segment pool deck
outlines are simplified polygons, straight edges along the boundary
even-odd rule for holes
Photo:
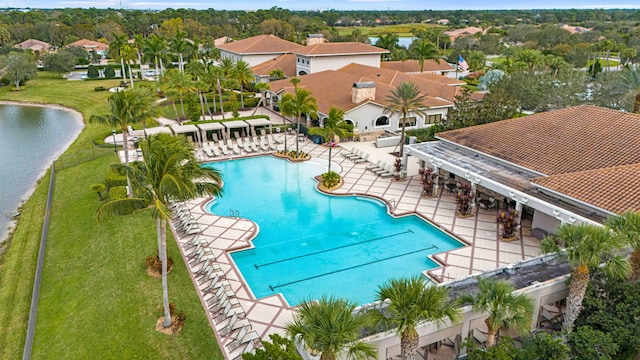
[[[442,264],[441,268],[427,273],[431,278],[439,282],[451,280],[503,266],[539,255],[539,240],[530,236],[531,220],[522,219],[520,234],[517,240],[509,242],[499,240],[498,226],[496,222],[497,209],[482,209],[475,207],[474,217],[462,218],[455,215],[456,203],[454,195],[440,188],[436,197],[421,197],[422,190],[416,158],[410,157],[406,181],[396,181],[391,178],[380,178],[365,168],[379,160],[392,164],[396,157],[388,153],[395,148],[376,148],[372,142],[349,142],[333,149],[332,161],[340,166],[344,184],[332,193],[339,195],[359,194],[372,196],[385,200],[390,207],[389,211],[394,217],[414,213],[430,221],[469,245],[451,251],[434,255],[432,259]],[[250,246],[250,239],[257,234],[259,227],[253,222],[242,218],[213,215],[206,212],[204,207],[209,198],[190,201],[187,205],[202,231],[200,237],[206,240],[238,301],[234,308],[243,312],[251,327],[261,339],[269,340],[269,335],[274,333],[283,334],[287,322],[291,321],[295,309],[289,306],[281,296],[277,295],[259,299],[254,298],[231,259],[229,251]],[[194,275],[203,265],[186,257],[185,247],[181,245],[181,251],[191,271],[192,278],[199,291],[200,298],[224,355],[228,359],[234,359],[242,353],[244,345],[230,351],[227,345],[232,343],[237,331],[222,337],[219,330],[228,324],[228,319],[216,323],[207,303],[214,295],[201,292],[209,282],[199,283],[200,277]],[[299,143],[300,150],[310,154],[312,158],[328,160],[328,148],[308,140]],[[369,154],[369,161],[357,164],[340,155],[354,147],[360,149]],[[177,220],[171,227],[180,244],[186,244],[193,236],[181,236]],[[289,149],[295,148],[295,136],[288,136]],[[204,155],[199,151],[199,157],[205,161]],[[275,137],[281,140],[283,135],[279,134]]]

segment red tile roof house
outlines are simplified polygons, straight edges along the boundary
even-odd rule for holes
[[[235,61],[242,60],[246,62],[252,67],[263,63],[284,54],[292,54],[293,50],[304,46],[285,40],[281,39],[273,35],[261,35],[218,45],[221,53],[221,58],[230,58]]]
[[[86,39],[82,39],[75,42],[65,45],[65,48],[74,47],[78,47],[83,48],[86,52],[94,51],[102,56],[103,58],[107,56],[109,46],[106,44]]]
[[[573,224],[584,223],[599,224],[608,216],[630,210],[640,212],[640,136],[640,115],[584,105],[440,133],[436,136],[438,141],[405,146],[405,163],[408,156],[414,156],[450,181],[469,183],[474,190],[515,207],[519,214],[526,212],[533,215],[532,229],[540,234],[553,233],[558,225],[565,223]]]
[[[309,90],[318,101],[319,111],[319,124],[327,115],[331,107],[336,107],[344,111],[346,120],[354,125],[356,133],[365,134],[370,132],[395,131],[402,128],[398,114],[384,114],[384,110],[388,103],[385,98],[402,82],[410,81],[415,83],[427,97],[425,102],[427,118],[411,116],[407,120],[407,129],[416,129],[425,127],[440,121],[445,118],[449,107],[453,106],[453,98],[462,91],[459,87],[449,86],[441,81],[451,80],[439,75],[432,75],[430,79],[359,64],[351,64],[336,70],[326,70],[299,77],[300,81],[299,87]],[[277,103],[278,99],[286,92],[293,93],[295,89],[288,78],[270,83],[271,89],[268,95],[272,99],[271,103]]]
[[[30,50],[38,57],[45,54],[52,52],[55,50],[51,45],[43,41],[38,40],[34,39],[29,39],[17,44],[13,47],[26,50]]]

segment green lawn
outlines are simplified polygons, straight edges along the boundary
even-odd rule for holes
[[[364,35],[369,36],[377,36],[388,33],[395,33],[402,37],[409,37],[413,35],[412,30],[425,30],[434,27],[440,27],[444,29],[446,28],[442,26],[433,24],[406,24],[390,25],[370,27],[362,26],[353,27],[355,26],[336,27],[339,35],[348,35],[357,29]]]
[[[93,216],[100,203],[97,194],[88,190],[90,184],[104,181],[108,165],[116,160],[114,154],[57,172],[54,199],[43,277],[32,358],[71,359],[113,358],[185,359],[222,358],[219,348],[175,242],[172,238],[168,239],[168,252],[177,263],[169,277],[169,300],[187,315],[187,321],[183,332],[176,336],[163,335],[154,331],[155,321],[160,316],[161,296],[161,282],[146,275],[144,260],[156,251],[155,229],[149,209],[133,215],[107,219],[96,225]],[[11,245],[3,256],[0,270],[0,359],[19,359],[23,350],[48,182],[45,177],[23,208],[19,227],[12,237]],[[107,92],[93,92],[95,86],[110,86],[107,81],[93,82],[66,82],[49,73],[39,73],[38,79],[27,82],[27,91],[9,92],[7,87],[0,88],[0,99],[60,104],[77,109],[87,118],[92,114],[108,113]],[[101,125],[87,125],[67,154],[92,147],[95,136],[109,128]]]

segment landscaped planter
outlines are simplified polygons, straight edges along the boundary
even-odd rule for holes
[[[296,162],[306,161],[311,159],[310,155],[303,152],[300,152],[296,157],[295,151],[290,151],[286,153],[282,152],[283,151],[279,151],[272,154],[275,156],[281,158],[285,158],[291,161]]]

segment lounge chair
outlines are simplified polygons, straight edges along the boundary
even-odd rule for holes
[[[219,140],[218,143],[219,147],[221,151],[225,156],[229,156],[230,154],[229,150],[228,149],[226,144],[221,140]]]
[[[350,156],[351,155],[355,155],[357,150],[356,150],[355,146],[354,148],[353,146],[349,152],[343,152],[340,154],[344,157]]]
[[[203,142],[202,146],[203,148],[203,150],[208,157],[213,157],[215,156],[208,144],[209,143]]]
[[[245,141],[243,145],[243,147],[244,151],[248,153],[252,153],[253,151],[253,150],[250,146],[250,144]]]
[[[212,304],[217,304],[227,291],[227,288],[224,286],[220,286],[216,291],[213,295],[213,296],[206,300],[207,304],[211,305]]]
[[[222,272],[220,265],[216,263],[216,257],[211,257],[206,260],[204,265],[198,270],[194,272],[194,276],[202,276],[203,279],[198,280],[199,284],[213,277],[213,273]]]
[[[369,157],[369,154],[363,154],[365,155],[361,158],[353,160],[355,161],[353,162],[357,164],[360,163],[367,162]]]
[[[365,169],[368,170],[372,170],[379,167],[381,166],[379,165],[383,162],[380,160],[378,160],[376,164],[372,164],[366,167]]]
[[[380,173],[390,172],[392,168],[392,166],[388,164],[384,164],[387,165],[383,168],[378,170],[371,170],[378,175],[382,174]]]
[[[242,139],[243,138],[237,137],[236,140],[237,143],[240,148],[244,148],[244,143]]]
[[[215,273],[209,284],[201,290],[203,294],[210,294],[218,291],[220,287],[226,287],[227,283],[224,279],[225,275],[221,273]]]
[[[232,148],[234,153],[238,155],[242,153],[241,152],[240,148],[239,148],[237,143],[233,143]]]
[[[217,332],[222,336],[226,336],[231,333],[244,327],[249,325],[249,322],[245,319],[239,319],[238,314],[234,312],[229,322],[222,328]]]
[[[199,253],[193,258],[190,264],[191,268],[198,264],[203,262],[211,258],[215,258],[211,248],[207,247],[203,247]]]
[[[390,169],[390,170],[383,172],[382,172],[377,175],[383,178],[394,176],[394,172]]]
[[[231,307],[239,305],[239,301],[235,296],[235,294],[229,292],[225,292],[220,299],[216,302],[214,301],[211,305],[212,305],[209,309],[212,315],[216,315],[224,313],[228,313]]]
[[[232,304],[227,304],[224,308],[214,319],[214,323],[220,323],[230,318],[234,315],[243,318],[245,317],[245,313],[241,305],[237,302]],[[246,325],[249,326],[251,325]]]
[[[240,340],[234,339],[231,343],[227,344],[227,348],[228,348],[230,352],[232,352],[241,346],[245,344],[247,344],[254,341],[255,340],[259,339],[259,334],[255,331],[250,331],[252,332],[247,332]]]
[[[266,138],[262,137],[261,136],[260,143],[260,148],[265,152],[270,150],[270,149],[267,143]]]
[[[250,145],[253,151],[255,152],[259,152],[261,150],[258,148],[258,144],[256,142],[252,141],[247,138],[247,141],[250,141]]]
[[[274,151],[277,150],[277,146],[274,142],[272,137],[268,136],[270,137],[267,137],[268,143],[269,148]]]
[[[362,157],[363,153],[363,151],[361,150],[357,150],[355,153],[351,154],[349,154],[345,155],[346,158],[352,160],[354,160]]]
[[[284,141],[279,140],[274,138],[272,134],[268,134],[267,136],[268,140],[269,140],[275,143],[275,144],[279,144],[283,142]]]
[[[253,341],[251,341],[246,345],[245,349],[242,350],[240,354],[233,359],[234,360],[239,360],[243,359],[243,357],[242,355],[246,353],[253,353],[254,351],[254,346]]]
[[[222,269],[219,264],[215,263],[211,263],[207,269],[203,276],[198,279],[197,280],[199,285],[201,285],[206,282],[214,279],[224,273]]]

